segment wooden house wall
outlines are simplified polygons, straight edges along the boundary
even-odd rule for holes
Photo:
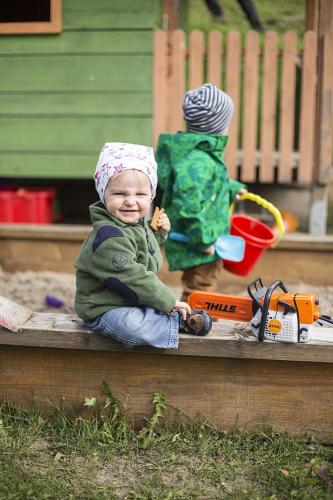
[[[73,178],[90,178],[101,147],[106,141],[124,141],[147,144],[152,144],[152,30],[159,26],[162,16],[160,2],[155,0],[94,0],[63,0],[63,32],[58,35],[6,35],[0,37],[0,177]]]

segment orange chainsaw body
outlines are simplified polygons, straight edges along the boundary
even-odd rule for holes
[[[195,291],[190,294],[188,300],[189,305],[194,309],[204,309],[213,317],[226,319],[243,322],[250,322],[253,316],[253,301],[250,297],[246,297],[231,295],[227,295],[216,293]],[[286,308],[286,304],[296,309],[299,317],[299,323],[306,324],[311,324],[318,320],[320,315],[318,309],[319,302],[316,296],[312,294],[300,293],[279,292],[272,294],[269,304],[269,310],[283,312]]]

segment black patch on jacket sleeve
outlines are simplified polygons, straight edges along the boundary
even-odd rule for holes
[[[137,294],[129,287],[118,279],[119,278],[111,277],[105,280],[105,283],[108,288],[115,293],[120,296],[129,300],[133,303],[136,304],[139,302]]]
[[[123,232],[119,229],[115,227],[109,226],[104,226],[97,230],[96,236],[92,244],[92,248],[94,253],[100,245],[106,240],[115,237],[122,237],[124,236]]]

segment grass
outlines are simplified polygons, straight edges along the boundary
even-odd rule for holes
[[[207,422],[180,426],[175,431],[162,426],[164,410],[167,404],[162,394],[156,393],[153,400],[155,411],[140,431],[134,431],[125,420],[122,405],[112,394],[109,388],[104,384],[105,404],[97,407],[95,400],[88,398],[85,403],[91,413],[87,418],[70,416],[58,410],[53,417],[43,418],[37,410],[27,411],[5,402],[0,406],[0,498],[17,499],[146,499],[228,498],[237,499],[333,499],[333,449],[308,437],[297,438],[285,433],[266,433],[250,434],[241,429],[232,434],[215,428]]]
[[[294,31],[300,36],[304,35],[305,27],[305,0],[276,1],[266,0],[255,0],[256,9],[266,29],[274,31],[281,35],[286,31]],[[217,30],[224,34],[230,31],[239,31],[243,34],[248,30],[252,29],[245,16],[241,8],[236,0],[220,0],[223,6],[225,17],[225,23],[217,23],[213,20],[207,7],[203,0],[189,0],[189,10],[188,27],[190,31],[196,29],[202,30],[206,33],[211,29]]]

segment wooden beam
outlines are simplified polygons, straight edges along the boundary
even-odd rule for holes
[[[158,391],[163,393],[169,405],[164,419],[172,426],[182,422],[181,417],[187,415],[192,422],[200,415],[218,428],[228,431],[234,431],[240,427],[257,432],[273,428],[277,431],[287,431],[293,434],[310,434],[323,441],[333,442],[333,362],[282,361],[267,359],[246,359],[230,357],[200,356],[200,350],[206,342],[192,337],[188,342],[197,347],[197,355],[185,355],[179,351],[175,352],[157,350],[153,353],[146,349],[120,350],[97,350],[82,348],[63,349],[9,345],[0,345],[0,366],[1,370],[0,397],[26,408],[37,407],[45,414],[52,414],[57,407],[78,415],[84,413],[84,401],[86,397],[95,397],[102,402],[101,385],[104,380],[119,399],[126,398],[126,416],[135,426],[151,415],[153,394]],[[259,345],[259,350],[269,348],[268,343]],[[239,340],[238,345],[242,350],[244,342]],[[258,348],[258,343],[254,342],[254,351]],[[74,342],[74,333],[68,332]],[[284,346],[287,353],[291,346]],[[319,354],[318,361],[323,359]]]
[[[159,355],[226,358],[283,360],[297,362],[301,361],[327,363],[333,363],[333,343],[316,342],[312,341],[304,344],[288,344],[277,342],[259,342],[251,333],[249,325],[247,330],[241,329],[233,321],[219,321],[214,323],[211,333],[206,337],[196,337],[184,334],[180,334],[180,347],[176,350],[160,350],[148,347],[139,347],[137,352]],[[15,334],[0,327],[0,345],[9,345],[65,349],[73,349],[99,351],[128,352],[122,345],[91,332],[75,314],[33,313],[32,317],[26,322],[19,332]]]
[[[305,24],[306,28],[306,31],[317,31],[318,27],[318,18],[319,0],[306,0],[306,20]]]
[[[163,29],[168,30],[174,30],[180,27],[180,0],[163,0]]]

